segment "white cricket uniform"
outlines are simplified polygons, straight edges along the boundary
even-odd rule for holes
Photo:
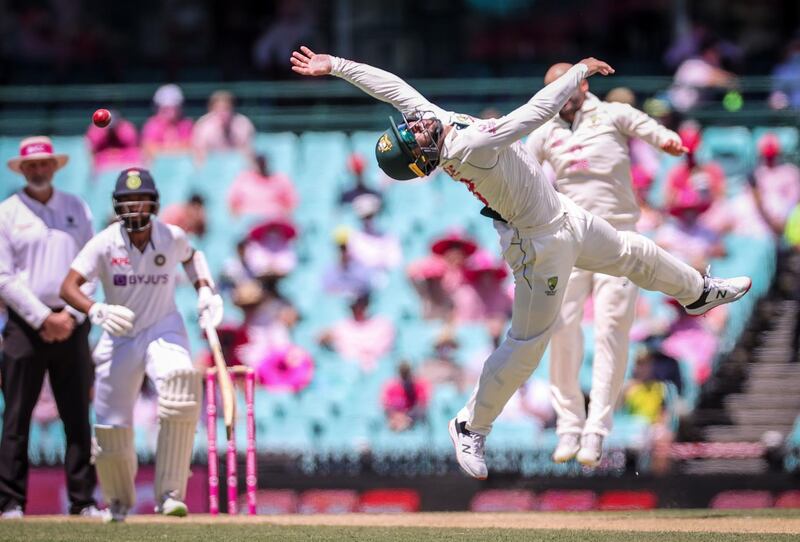
[[[553,406],[558,415],[557,433],[596,433],[607,436],[612,426],[614,408],[623,383],[628,360],[629,334],[634,318],[638,288],[625,277],[617,277],[576,268],[571,273],[560,314],[550,346],[550,374]],[[588,93],[571,126],[558,115],[532,133],[525,145],[539,162],[549,162],[556,174],[556,186],[560,192],[591,213],[605,219],[619,231],[634,232],[640,209],[632,188],[628,140],[636,136],[658,148],[669,140],[679,141],[678,135],[659,124],[646,114],[626,104],[602,102]],[[584,354],[581,324],[585,302],[590,294],[594,298],[595,343],[592,382],[588,418],[578,376]]]
[[[515,295],[511,328],[506,339],[487,360],[472,396],[458,416],[471,431],[486,434],[508,400],[538,365],[558,317],[565,286],[573,266],[618,276],[627,276],[642,287],[665,292],[687,305],[697,300],[703,291],[703,280],[699,273],[657,248],[650,240],[629,232],[618,232],[605,221],[590,214],[556,191],[547,181],[540,165],[519,140],[553,117],[577,88],[587,71],[586,65],[577,64],[557,80],[540,91],[527,103],[499,119],[479,120],[445,111],[426,100],[420,93],[396,76],[371,66],[333,57],[332,74],[348,81],[374,97],[391,104],[405,114],[429,110],[446,125],[454,126],[443,141],[440,165],[449,176],[466,185],[469,190],[503,219],[494,221],[505,259],[512,269],[515,277]]]
[[[93,353],[96,368],[95,387],[95,409],[98,425],[132,427],[133,408],[145,375],[158,385],[159,381],[172,371],[193,368],[186,329],[174,301],[177,271],[178,266],[191,258],[193,251],[183,230],[176,226],[165,224],[153,218],[151,240],[142,252],[132,245],[127,232],[121,223],[114,223],[91,239],[81,251],[72,264],[72,268],[88,280],[98,278],[104,287],[105,303],[124,306],[135,312],[134,328],[125,336],[115,337],[104,331]]]

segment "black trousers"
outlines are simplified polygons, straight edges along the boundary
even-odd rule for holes
[[[94,372],[88,341],[90,325],[88,321],[76,327],[71,337],[61,343],[47,343],[19,316],[9,310],[9,320],[4,331],[4,346],[0,369],[5,406],[0,444],[0,511],[18,505],[25,509],[28,477],[28,445],[32,413],[41,391],[45,374],[49,372],[49,378],[59,414],[63,422],[66,436],[65,466],[68,494],[71,504],[70,513],[77,513],[86,506],[95,504],[93,493],[96,486],[95,468],[91,463],[90,391],[93,384]]]

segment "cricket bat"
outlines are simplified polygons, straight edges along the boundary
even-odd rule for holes
[[[212,354],[215,364],[223,411],[223,417],[228,439],[232,438],[231,437],[235,421],[235,410],[236,406],[234,386],[225,361],[217,332],[213,326],[206,326],[204,329]]]

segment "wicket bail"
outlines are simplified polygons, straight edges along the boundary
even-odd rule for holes
[[[237,379],[244,377],[245,389],[247,445],[246,452],[246,490],[248,514],[256,515],[256,497],[257,481],[254,403],[255,374],[253,368],[242,366],[234,366],[227,368],[235,386]],[[208,459],[209,514],[216,516],[219,512],[219,483],[217,437],[216,374],[216,368],[209,368],[206,373],[206,384]],[[238,496],[237,453],[234,424],[227,445],[226,459],[227,505],[228,514],[238,514],[237,500]]]

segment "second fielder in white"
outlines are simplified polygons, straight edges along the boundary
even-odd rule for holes
[[[603,439],[611,432],[614,408],[623,384],[628,359],[629,335],[634,318],[638,287],[626,278],[602,274],[575,267],[570,275],[560,313],[550,345],[550,373],[552,402],[557,415],[558,444],[553,455],[554,462],[565,462],[576,456],[578,461],[587,466],[596,466],[601,458]],[[640,213],[638,204],[632,188],[628,139],[637,137],[673,155],[680,155],[685,151],[677,134],[661,125],[644,113],[626,104],[603,102],[588,92],[588,82],[584,79],[557,116],[532,133],[525,145],[539,162],[548,161],[555,171],[558,190],[586,210],[604,219],[619,231],[633,232]],[[584,354],[581,326],[584,304],[591,294],[594,302],[595,344],[588,418],[578,377]],[[561,63],[551,67],[545,75],[545,85],[553,82],[570,69],[572,65]]]
[[[405,116],[402,123],[391,122],[390,129],[383,133],[376,144],[376,158],[382,170],[397,181],[426,176],[440,166],[453,179],[462,183],[487,206],[481,213],[492,217],[499,235],[504,257],[515,275],[515,293],[511,328],[506,339],[486,361],[479,380],[467,404],[448,425],[460,467],[471,476],[481,479],[488,477],[484,451],[485,438],[506,403],[538,365],[556,323],[569,274],[574,266],[616,276],[626,276],[643,288],[660,291],[674,297],[692,314],[702,314],[714,306],[741,298],[751,286],[749,277],[725,280],[706,278],[634,232],[620,232],[557,192],[547,181],[541,167],[520,140],[554,116],[585,78],[595,73],[610,74],[614,70],[605,63],[592,58],[581,61],[519,108],[498,119],[479,120],[439,108],[398,77],[379,69],[345,59],[317,54],[304,46],[291,57],[294,72],[311,76],[333,75],[341,77],[370,95],[395,106]]]
[[[181,265],[198,291],[198,310],[202,324],[218,325],[222,318],[222,300],[213,290],[213,282],[203,253],[192,248],[183,229],[155,220],[159,205],[158,192],[150,173],[142,168],[128,168],[118,177],[113,196],[114,210],[118,220],[89,241],[75,259],[61,289],[61,295],[73,307],[88,314],[93,324],[101,326],[104,332],[93,353],[96,368],[94,405],[96,417],[94,458],[98,477],[108,507],[106,521],[123,521],[136,500],[135,483],[137,461],[133,435],[133,409],[145,376],[155,383],[158,399],[158,430],[154,487],[158,514],[184,516],[189,512],[184,502],[194,438],[202,400],[202,375],[192,364],[186,330],[174,299],[177,266]],[[80,291],[80,284],[98,278],[102,284],[107,303],[94,302]]]

